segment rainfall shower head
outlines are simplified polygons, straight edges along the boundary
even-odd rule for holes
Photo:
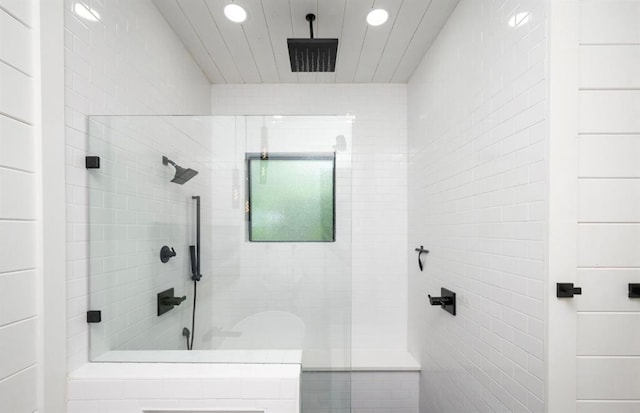
[[[191,169],[183,168],[178,165],[174,162],[163,155],[162,161],[165,166],[170,164],[175,167],[176,170],[174,178],[170,181],[182,185],[198,174],[198,171]]]
[[[313,22],[316,17],[314,14],[307,14],[305,19],[309,22],[310,28],[310,39],[299,38],[287,39],[290,60],[291,72],[335,72],[336,59],[338,44],[338,39],[315,39],[313,35]]]

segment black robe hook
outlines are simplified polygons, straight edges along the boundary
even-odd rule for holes
[[[418,264],[420,271],[423,271],[423,264],[421,259],[421,255],[424,253],[429,253],[429,251],[424,249],[424,248],[421,244],[420,248],[415,248],[415,251],[418,252]]]

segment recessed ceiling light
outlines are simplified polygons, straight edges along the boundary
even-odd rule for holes
[[[237,23],[241,23],[245,21],[247,17],[247,13],[244,8],[236,4],[231,3],[224,7],[224,12],[225,16],[231,21]]]
[[[74,4],[74,13],[80,17],[84,19],[89,21],[96,22],[100,20],[100,15],[98,12],[84,4],[79,2]]]
[[[376,9],[369,12],[366,19],[369,25],[374,26],[378,26],[383,24],[387,21],[388,17],[388,13],[386,10],[382,9]]]

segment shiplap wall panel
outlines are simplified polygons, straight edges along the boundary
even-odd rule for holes
[[[602,412],[611,413],[637,413],[640,409],[640,402],[634,401],[619,401],[579,401],[577,404],[577,408],[576,413],[604,413]]]
[[[209,24],[216,26],[221,34],[223,41],[236,64],[237,69],[242,75],[244,82],[251,83],[258,83],[262,81],[256,60],[254,59],[253,52],[246,39],[246,35],[242,25],[232,22],[226,18],[223,11],[224,7],[228,2],[225,0],[202,0],[206,3],[207,14],[211,20]],[[254,17],[258,20],[258,14]]]
[[[34,128],[27,124],[4,116],[0,116],[0,165],[10,168],[33,172],[35,168],[35,145]]]
[[[26,26],[31,28],[34,24],[34,8],[35,10],[34,2],[29,0],[0,0],[0,9],[4,10],[13,17],[13,18],[22,23]]]
[[[5,11],[0,8],[0,61],[6,62],[10,62],[11,65],[19,70],[28,74],[32,74],[33,69],[32,58],[32,39],[29,35],[30,28],[14,18]]]
[[[217,60],[207,51],[194,28],[187,19],[176,0],[164,1],[155,3],[158,8],[164,16],[170,15],[175,18],[167,21],[180,38],[208,79],[215,83],[221,83],[225,81],[219,69],[216,64]]]
[[[32,293],[36,288],[36,272],[32,270],[8,273],[0,275],[0,291],[2,291],[3,298],[0,302],[0,325],[5,325],[19,320],[23,320],[36,315],[36,296]]]
[[[424,52],[428,49],[439,34],[442,28],[441,22],[454,11],[457,5],[457,1],[430,0],[430,4],[419,25],[414,32],[408,45],[403,47],[404,51],[392,74],[390,82],[400,82],[410,78],[423,58]]]
[[[638,25],[638,16],[640,16],[640,2],[633,0],[581,0],[580,5],[580,44],[640,44],[640,25]]]
[[[584,135],[579,137],[579,177],[583,178],[587,177],[610,178],[622,177],[631,178],[640,178],[640,134],[630,135]]]
[[[0,383],[0,405],[3,409],[3,412],[12,413],[28,413],[35,412],[37,407],[37,399],[38,395],[36,386],[38,373],[37,367],[33,366],[21,371],[21,372],[8,378]]]
[[[578,234],[578,265],[581,267],[636,267],[640,266],[640,224],[597,224],[585,223],[579,225]]]
[[[580,268],[577,273],[577,278],[576,285],[583,287],[583,295],[574,301],[577,311],[640,311],[640,300],[634,300],[627,298],[628,284],[640,282],[640,268]]]
[[[242,36],[253,39],[248,45],[252,57],[255,62],[261,81],[267,83],[275,83],[279,81],[278,67],[275,60],[275,56],[271,46],[271,37],[265,17],[261,14],[251,15],[251,24],[242,25]],[[262,6],[260,0],[248,0],[246,4],[250,10],[258,9],[260,10]]]
[[[34,80],[29,76],[0,61],[0,78],[3,82],[0,82],[0,113],[6,114],[15,119],[31,124],[34,122],[34,109],[33,105],[34,87]]]
[[[580,134],[640,133],[640,90],[580,90],[580,112],[581,116],[579,130]]]
[[[23,220],[36,218],[36,178],[34,174],[26,172],[0,168],[0,194],[5,194],[9,196],[0,196],[0,217]]]
[[[0,301],[0,411],[5,412],[34,413],[38,407],[38,368],[36,347],[38,342],[37,293],[36,269],[39,252],[37,230],[37,209],[36,122],[38,99],[36,92],[36,39],[39,31],[35,28],[37,4],[36,0],[0,0],[0,293],[2,297]]]
[[[382,58],[383,53],[386,52],[387,42],[396,24],[402,24],[398,17],[402,2],[398,2],[394,0],[377,0],[374,7],[385,9],[389,14],[389,19],[386,24],[378,26],[367,26],[366,33],[357,61],[358,63],[355,74],[355,82],[369,82],[374,76],[378,65]]]
[[[214,24],[204,1],[191,2],[183,0],[179,0],[178,3],[183,11],[189,22],[197,33],[207,51],[215,61],[217,67],[223,74],[225,80],[229,83],[242,83],[243,81],[240,70],[234,62],[228,49],[221,37],[219,30]]]
[[[36,336],[37,332],[37,319],[31,318],[28,320],[17,322],[7,327],[0,329],[0,381],[17,372],[18,372],[26,367],[35,365],[37,360],[36,348],[38,341]],[[16,397],[20,397],[17,393]]]
[[[225,0],[153,0],[192,54],[212,83],[314,83],[391,82],[406,83],[430,45],[457,4],[459,0],[290,0],[243,0],[241,4],[247,11],[247,20],[241,24],[231,23],[223,15],[224,6],[229,2]],[[314,13],[317,17],[314,27],[315,38],[339,38],[336,72],[332,73],[317,73],[291,72],[286,38],[309,38],[309,25],[305,18],[308,13]],[[389,21],[378,27],[369,27],[366,21],[367,13],[373,8],[386,8],[390,15]],[[498,18],[503,21],[503,11]]]
[[[640,145],[640,27],[637,23],[640,12],[640,2],[624,0],[580,0],[580,75],[578,203],[578,265],[577,280],[583,289],[583,295],[574,299],[577,309],[577,411],[582,412],[637,412],[640,395],[640,335],[640,301],[628,298],[628,283],[640,281]]]
[[[11,221],[0,221],[0,234],[3,234],[0,238],[0,272],[7,272],[17,270],[21,270],[34,268],[36,264],[36,257],[35,250],[36,242],[35,225],[33,222]]]
[[[640,313],[636,312],[625,313],[610,312],[606,313],[582,313],[578,315],[577,328],[578,335],[577,340],[577,354],[581,356],[633,356],[637,354],[640,341]],[[597,290],[585,291],[585,294],[597,294]]]
[[[430,6],[432,2],[428,0],[424,1],[419,1],[405,2],[399,12],[399,19],[407,30],[400,30],[392,31],[389,37],[383,54],[375,69],[373,80],[377,82],[385,81],[391,78],[406,51],[402,46],[408,44],[426,12]]]
[[[577,358],[577,379],[578,399],[607,400],[619,400],[640,399],[640,364],[640,358],[636,357],[589,357],[583,356]]]
[[[634,179],[581,179],[579,183],[578,218],[579,222],[640,222],[640,180]]]
[[[625,88],[640,88],[640,45],[612,45],[604,46],[600,45],[588,46],[585,45],[580,48],[580,64],[582,69],[580,73],[580,88],[608,88],[612,89]]]
[[[262,0],[262,4],[264,12],[266,23],[269,29],[271,44],[277,67],[280,82],[289,83],[297,82],[298,78],[296,73],[291,72],[289,56],[287,47],[282,46],[288,37],[293,37],[293,33],[291,23],[285,24],[277,24],[288,19],[291,22],[292,17],[287,9],[283,9],[281,0]]]
[[[357,59],[352,58],[352,56],[359,56],[366,33],[366,26],[358,24],[343,24],[342,30],[339,36],[339,44],[337,58],[336,75],[336,81],[340,83],[348,83],[353,79],[357,69]],[[344,22],[351,22],[366,17],[361,13],[361,9],[356,2],[351,1],[347,1],[344,13]]]

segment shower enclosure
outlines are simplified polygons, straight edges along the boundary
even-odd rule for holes
[[[284,363],[297,361],[289,355],[300,353],[303,371],[348,371],[350,367],[351,329],[351,118],[347,116],[90,116],[89,121],[89,156],[97,157],[87,161],[90,209],[89,242],[90,357],[92,361],[131,362],[136,361],[167,362]],[[348,390],[341,401],[333,400],[331,408],[348,409]]]

